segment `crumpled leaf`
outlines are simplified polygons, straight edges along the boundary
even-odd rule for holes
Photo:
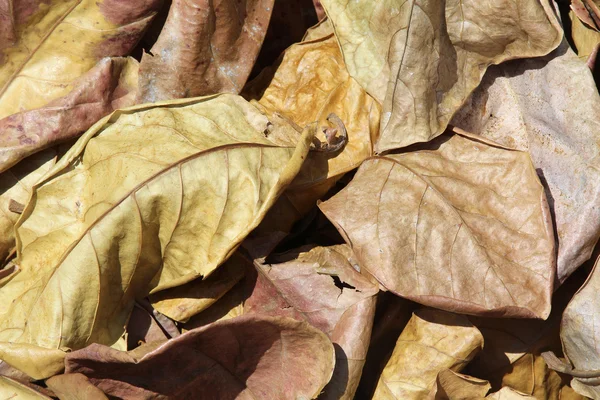
[[[73,374],[66,374],[56,375],[45,381],[46,385],[58,396],[60,400],[80,400],[84,399],[97,400],[108,400],[104,393],[90,382],[84,375],[77,373]]]
[[[295,221],[302,217],[334,184],[341,175],[357,167],[363,160],[372,155],[372,143],[376,137],[380,118],[380,107],[347,72],[341,52],[333,34],[331,26],[326,20],[308,31],[304,41],[293,45],[286,50],[276,70],[267,69],[249,85],[244,94],[246,98],[257,99],[250,101],[271,118],[279,116],[296,124],[298,128],[316,120],[319,126],[328,127],[327,117],[334,112],[343,123],[348,139],[342,150],[334,152],[311,152],[298,175],[275,206],[272,214],[278,230],[288,231]]]
[[[25,204],[28,200],[32,190],[33,185],[44,175],[48,172],[55,163],[58,155],[57,148],[51,148],[36,154],[30,157],[6,171],[0,174],[0,263],[6,259],[15,247],[15,241],[14,226],[21,214],[11,211],[10,206],[11,202],[16,202],[20,204]],[[0,311],[0,315],[4,312]]]
[[[567,359],[564,370],[560,371],[573,376],[571,385],[577,393],[596,399],[600,397],[600,349],[599,344],[600,332],[598,328],[600,324],[600,316],[596,308],[600,300],[600,270],[598,266],[598,259],[586,282],[572,298],[565,310],[562,317],[560,336],[564,353]],[[551,366],[556,369],[556,365]]]
[[[42,107],[54,99],[61,97],[72,91],[72,83],[91,68],[102,58],[108,56],[126,56],[134,47],[160,7],[162,0],[132,0],[128,1],[114,0],[32,0],[30,1],[14,1],[14,44],[0,50],[0,118],[23,111]]]
[[[558,248],[557,271],[557,282],[562,283],[578,267],[589,258],[600,235],[600,208],[596,207],[600,199],[600,135],[597,122],[592,116],[600,114],[600,99],[592,75],[584,63],[580,62],[564,40],[559,48],[546,57],[507,63],[490,68],[484,78],[482,84],[452,120],[454,125],[509,147],[529,152],[541,178],[546,187],[546,194],[556,227]]]
[[[571,22],[571,36],[576,47],[576,51],[579,58],[586,61],[595,50],[600,42],[600,33],[596,30],[588,28],[573,12],[569,12],[569,18]]]
[[[487,396],[486,395],[486,399],[497,400],[521,400],[528,399],[535,400],[536,398],[532,396],[527,395],[514,390],[508,387],[505,387],[498,391]]]
[[[27,156],[50,146],[58,142],[73,138],[84,132],[98,120],[116,109],[134,105],[137,87],[138,63],[134,58],[103,58],[96,66],[72,83],[73,90],[65,96],[50,102],[44,107],[15,114],[0,120],[0,172],[3,172]]]
[[[274,0],[225,0],[214,3],[208,0],[173,0],[167,20],[159,37],[150,52],[143,55],[140,67],[140,90],[139,95],[141,102],[148,102],[205,95],[223,92],[240,93],[251,71],[263,41],[269,22]]]
[[[551,223],[543,188],[526,153],[507,149],[465,134],[444,135],[412,152],[370,158],[363,163],[349,185],[319,207],[351,245],[360,265],[374,276],[389,290],[401,296],[426,305],[456,312],[479,315],[547,318],[549,311],[555,271],[554,243]]]
[[[150,297],[153,307],[161,313],[179,322],[186,322],[193,316],[201,312],[216,302],[236,284],[244,277],[244,264],[250,261],[236,252],[228,260],[206,279],[199,278],[186,284],[152,294]]]
[[[83,136],[35,188],[35,192],[17,226],[19,273],[0,291],[0,304],[10,305],[0,322],[0,353],[9,345],[36,345],[51,349],[79,349],[91,343],[112,344],[120,337],[135,298],[186,283],[201,276],[206,277],[231,254],[243,239],[260,221],[268,209],[298,171],[314,134],[314,126],[307,128],[296,144],[277,146],[264,137],[268,119],[237,95],[220,95],[204,98],[137,107],[119,111],[100,121]],[[10,358],[1,358],[21,370]]]
[[[326,247],[304,247],[280,256],[290,261],[274,264],[256,264],[260,272],[253,293],[244,303],[244,314],[263,314],[277,316],[286,316],[306,321],[327,334],[336,347],[336,368],[330,383],[320,399],[353,399],[361,374],[367,353],[375,309],[377,287],[353,268],[350,261],[353,256],[349,247],[345,245]]]
[[[126,350],[130,350],[139,346],[140,344],[145,343],[164,341],[171,338],[171,335],[164,331],[160,325],[153,316],[151,311],[138,302],[136,302],[129,317],[126,328],[127,338],[127,345]]]
[[[373,398],[380,400],[393,399],[405,400],[425,398],[435,388],[437,375],[441,371],[447,369],[459,372],[468,363],[483,346],[483,336],[469,321],[465,316],[459,315],[437,310],[424,308],[416,311],[399,337],[393,353],[382,373]]]
[[[334,348],[326,335],[306,323],[287,318],[275,318],[263,316],[244,316],[193,330],[149,350],[143,346],[131,352],[124,353],[96,344],[68,354],[65,363],[67,373],[81,373],[108,395],[131,399],[162,398],[184,398],[253,399],[316,398],[329,379],[334,367]]]
[[[365,2],[349,2],[345,0],[321,0],[334,26],[350,74],[376,99],[383,105],[383,115],[380,128],[380,137],[374,149],[379,152],[407,146],[419,142],[426,142],[443,133],[452,116],[479,83],[487,67],[511,59],[545,55],[558,46],[562,36],[562,31],[547,0],[528,0],[524,1],[496,0],[443,1],[433,0],[392,0]]]

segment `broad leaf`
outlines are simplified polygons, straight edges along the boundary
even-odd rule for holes
[[[508,0],[470,0],[466,1],[448,0],[393,0],[362,2],[349,2],[345,0],[321,0],[333,24],[350,74],[375,98],[384,106],[379,140],[374,148],[379,152],[428,141],[444,132],[451,117],[480,81],[487,66],[511,59],[545,55],[558,46],[562,33],[551,8],[546,0],[528,0],[515,2]]]
[[[269,123],[267,118],[238,96],[220,95],[205,98],[132,108],[116,112],[93,126],[34,188],[35,192],[17,226],[19,273],[0,291],[0,303],[10,305],[0,323],[0,353],[9,346],[36,345],[50,349],[79,349],[91,343],[113,344],[120,337],[135,299],[209,275],[230,255],[249,232],[256,227],[268,209],[296,174],[307,154],[314,130],[309,126],[296,144],[285,146],[274,145],[263,134]],[[13,366],[20,368],[11,358],[1,357]]]
[[[129,399],[174,398],[256,399],[275,400],[287,398],[310,399],[317,396],[331,377],[334,365],[334,348],[326,335],[306,323],[287,318],[244,316],[190,331],[172,340],[147,349],[143,346],[131,352],[121,352],[96,344],[68,354],[65,361],[67,373],[81,373],[108,395]]]
[[[306,321],[327,334],[336,347],[336,368],[331,381],[320,399],[353,399],[359,382],[368,347],[375,310],[375,298],[378,288],[358,273],[351,264],[353,256],[349,247],[345,245],[340,246],[303,248],[281,255],[287,262],[272,264],[257,264],[260,272],[253,293],[244,303],[244,314],[263,314],[277,316],[286,316]]]
[[[245,264],[252,263],[236,251],[228,260],[206,279],[198,278],[186,284],[158,292],[150,296],[150,299],[154,308],[163,314],[179,322],[186,322],[193,316],[199,313],[214,304],[238,282],[243,278]]]
[[[554,243],[549,213],[544,192],[528,155],[465,135],[443,136],[411,152],[370,158],[362,164],[354,178],[347,187],[319,206],[353,248],[360,265],[376,277],[383,286],[399,295],[423,304],[451,311],[470,314],[545,318],[549,315],[555,268]]]
[[[437,388],[436,386],[435,400],[446,400],[469,399],[483,399],[489,391],[491,387],[488,381],[457,373],[449,369],[447,369],[439,372],[436,381]]]
[[[483,346],[483,338],[478,330],[463,316],[432,309],[421,309],[416,311],[398,339],[396,346],[392,355],[382,373],[373,398],[380,400],[405,400],[426,398],[431,391],[435,390],[436,378],[439,372],[446,369],[460,372]]]
[[[596,308],[600,300],[600,271],[597,260],[589,277],[577,293],[572,298],[563,314],[560,334],[562,345],[567,362],[562,370],[557,368],[556,364],[549,362],[550,366],[573,377],[571,385],[579,394],[596,399],[600,397],[600,328],[600,316]]]
[[[159,37],[150,52],[143,55],[140,68],[140,102],[148,102],[205,95],[223,92],[240,93],[251,71],[263,41],[272,11],[274,0],[226,0],[213,3],[208,0],[173,0],[167,20]]]
[[[114,0],[32,0],[30,1],[14,1],[14,7],[7,7],[13,12],[14,30],[14,44],[3,49],[0,44],[0,119],[18,112],[42,107],[54,99],[64,96],[72,90],[72,82],[89,70],[104,56],[126,56],[133,49],[160,6],[162,0],[132,0],[128,1]]]
[[[104,58],[96,66],[72,83],[73,90],[65,96],[54,100],[43,107],[11,115],[0,121],[0,172],[3,172],[27,156],[61,141],[71,139],[84,132],[97,121],[116,109],[134,105],[137,88],[138,64],[134,58]]]
[[[261,229],[266,229],[267,224],[273,229],[288,231],[293,223],[307,213],[332,186],[341,175],[357,167],[363,160],[372,155],[372,144],[376,136],[380,118],[380,107],[347,72],[340,50],[328,22],[324,21],[308,31],[304,41],[288,48],[276,69],[266,69],[245,89],[244,97],[257,99],[251,103],[273,118],[279,116],[296,124],[298,128],[316,120],[321,128],[331,124],[326,120],[331,113],[336,113],[343,125],[332,128],[346,131],[347,143],[342,143],[343,149],[333,152],[312,152],[298,175],[284,194]]]
[[[546,57],[507,63],[491,68],[485,76],[481,85],[452,121],[454,125],[509,147],[529,152],[542,181],[546,186],[547,199],[554,218],[558,245],[557,280],[560,284],[580,265],[589,258],[600,235],[600,208],[596,207],[600,199],[600,134],[597,120],[591,116],[600,115],[600,99],[592,76],[586,65],[578,59],[564,40],[558,49]]]
[[[47,396],[32,388],[22,383],[4,376],[0,376],[0,393],[3,398],[7,399],[30,400],[49,400],[53,398]]]
[[[60,400],[79,400],[83,399],[90,400],[108,400],[104,393],[90,382],[84,375],[77,373],[73,374],[65,374],[57,375],[45,381],[46,385],[58,396]]]

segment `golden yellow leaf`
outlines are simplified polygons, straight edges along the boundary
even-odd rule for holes
[[[375,148],[377,153],[419,142],[426,142],[443,133],[451,117],[479,83],[487,66],[511,59],[545,55],[559,45],[562,31],[547,0],[529,0],[516,2],[508,0],[408,0],[394,0],[350,2],[346,0],[323,0],[322,4],[332,22],[350,74],[383,106],[380,136]]]
[[[491,387],[488,381],[475,378],[470,376],[457,373],[449,369],[439,371],[436,381],[437,386],[435,396],[435,400],[456,400],[461,399],[465,400],[474,399],[483,399],[489,391]]]
[[[483,338],[480,332],[463,316],[432,309],[421,309],[415,312],[398,339],[396,346],[392,355],[382,373],[373,398],[379,400],[398,400],[423,399],[434,389],[438,372],[447,369],[460,372],[483,346]]]
[[[247,234],[258,225],[268,209],[297,173],[308,152],[316,126],[310,125],[294,146],[276,146],[264,136],[270,120],[240,97],[233,95],[219,95],[210,97],[134,107],[116,112],[95,124],[34,188],[34,193],[17,225],[18,265],[21,271],[0,291],[0,304],[10,305],[0,322],[0,353],[8,346],[39,346],[49,349],[78,349],[92,343],[112,344],[120,338],[135,299],[168,288],[184,284],[201,276],[207,277],[230,256]],[[2,358],[16,368],[23,368],[8,358]]]
[[[132,50],[151,21],[160,5],[160,0],[131,0],[126,2],[118,0],[33,0],[14,3],[12,19],[14,23],[14,44],[0,50],[0,119],[15,113],[41,107],[71,91],[73,81],[93,67],[104,56],[126,56]]]
[[[17,381],[4,376],[0,376],[0,397],[4,399],[29,400],[43,400],[45,399],[50,400],[51,398]]]

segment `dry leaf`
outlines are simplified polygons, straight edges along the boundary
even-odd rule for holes
[[[377,152],[403,147],[420,142],[426,142],[443,133],[453,114],[480,82],[486,67],[511,59],[545,55],[558,46],[562,33],[547,0],[528,0],[516,2],[507,0],[434,1],[430,0],[391,0],[367,2],[350,2],[343,0],[321,0],[334,26],[349,72],[383,107],[380,136],[375,148]]]
[[[578,57],[584,61],[592,54],[600,42],[600,32],[589,28],[584,24],[581,21],[573,12],[569,12],[569,18],[571,22],[571,36],[575,45]]]
[[[134,104],[137,87],[138,65],[137,60],[129,58],[103,58],[96,66],[72,83],[73,90],[64,97],[54,100],[43,107],[11,115],[0,121],[0,172],[3,172],[31,154],[53,145],[58,142],[71,139],[84,132],[97,121],[117,108],[127,107]]]
[[[404,400],[425,398],[435,386],[437,376],[440,371],[448,369],[459,372],[468,363],[483,346],[483,338],[480,332],[463,316],[432,309],[421,309],[416,311],[400,336],[392,355],[383,371],[373,398],[380,400],[395,399]]]
[[[47,396],[32,388],[22,383],[7,377],[0,376],[0,395],[4,399],[33,400],[42,400],[46,399],[50,400],[52,397]]]
[[[549,315],[555,268],[554,244],[549,212],[542,186],[526,153],[507,149],[469,136],[455,134],[442,136],[412,152],[370,158],[362,164],[354,178],[346,188],[319,206],[353,248],[360,265],[376,277],[383,286],[401,296],[426,305],[461,313],[494,316],[512,316],[545,318]]]
[[[236,284],[243,278],[245,269],[245,263],[250,262],[236,251],[228,260],[206,279],[196,279],[186,284],[152,294],[150,297],[153,307],[163,314],[179,322],[186,322],[193,316],[199,313],[209,307],[216,302]]]
[[[126,329],[127,335],[127,350],[133,349],[144,343],[148,343],[164,341],[170,338],[171,336],[167,334],[153,317],[152,313],[147,310],[138,302],[136,302],[130,315],[128,320]]]
[[[286,318],[276,318],[261,316],[244,316],[193,330],[147,351],[142,347],[132,352],[121,352],[96,344],[68,354],[65,361],[67,373],[81,373],[108,395],[131,399],[165,398],[264,399],[304,398],[309,399],[317,396],[330,378],[334,365],[334,348],[325,334],[305,323]]]
[[[140,67],[140,90],[139,95],[141,102],[152,102],[177,98],[184,98],[223,92],[239,93],[247,80],[262,44],[269,22],[274,0],[225,0],[217,2],[206,0],[173,0],[167,20],[157,41],[150,52],[143,55]]]
[[[368,347],[375,310],[375,298],[378,288],[354,269],[351,263],[352,253],[347,245],[327,247],[304,247],[280,256],[289,261],[275,264],[256,264],[260,272],[253,293],[244,303],[244,313],[249,314],[263,314],[277,316],[286,316],[306,321],[327,334],[336,347],[336,368],[330,383],[320,399],[353,399],[359,382]]]
[[[268,219],[260,229],[266,229],[288,231],[293,223],[307,213],[332,186],[341,175],[357,167],[361,162],[372,154],[372,144],[378,128],[380,116],[380,107],[346,71],[343,58],[330,26],[327,22],[323,22],[309,31],[303,42],[293,45],[286,50],[276,70],[267,69],[245,90],[244,97],[257,99],[256,106],[273,119],[280,115],[300,127],[317,120],[319,126],[328,127],[327,117],[333,112],[340,118],[344,126],[333,129],[345,129],[348,140],[341,151],[331,152],[312,152],[298,175],[271,212]]]
[[[15,41],[13,45],[0,50],[0,118],[20,112],[42,107],[54,99],[62,97],[72,90],[74,81],[89,70],[102,58],[108,56],[126,56],[133,49],[160,6],[162,0],[102,0],[31,0],[10,2],[16,5],[13,9]]]
[[[508,387],[505,387],[498,391],[487,396],[486,395],[486,399],[499,400],[521,400],[528,399],[535,400],[536,398],[532,396],[527,395],[514,390]]]
[[[51,148],[30,157],[8,170],[0,174],[0,264],[12,253],[15,246],[14,226],[21,214],[12,212],[9,207],[12,200],[21,204],[26,204],[30,197],[33,185],[43,176],[46,174],[55,163],[58,155],[56,148]]]
[[[592,76],[586,65],[578,59],[564,40],[559,48],[546,57],[507,63],[490,68],[483,80],[482,86],[475,91],[472,97],[451,122],[457,126],[509,147],[529,152],[543,182],[547,186],[546,193],[555,224],[558,243],[557,280],[560,284],[580,265],[589,258],[600,235],[600,208],[596,206],[600,200],[600,135],[597,121],[594,116],[600,114],[600,99]]]
[[[597,260],[588,279],[570,301],[565,310],[562,318],[560,335],[564,352],[567,359],[566,370],[561,371],[573,376],[571,385],[577,393],[596,399],[600,397],[600,349],[599,344],[600,332],[597,328],[600,324],[600,315],[597,311],[597,306],[600,301],[600,271]]]
[[[475,378],[470,376],[457,373],[449,369],[446,369],[439,372],[436,379],[436,387],[435,400],[448,400],[471,399],[480,399],[485,398],[491,387],[488,381]]]
[[[108,400],[104,393],[90,382],[84,375],[77,373],[73,374],[65,374],[57,375],[45,381],[46,385],[58,396],[60,400]]]
[[[117,112],[99,122],[83,136],[35,188],[34,194],[17,225],[19,273],[0,291],[0,303],[10,305],[0,321],[0,354],[7,346],[36,345],[50,349],[79,349],[91,343],[112,344],[120,338],[135,298],[186,283],[201,276],[206,277],[231,254],[243,239],[260,221],[268,209],[296,174],[307,154],[315,126],[307,128],[295,147],[276,146],[263,136],[268,119],[237,95],[219,95],[206,98],[135,107]],[[25,366],[3,357],[10,364],[19,369]]]

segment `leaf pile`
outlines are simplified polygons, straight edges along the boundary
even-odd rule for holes
[[[382,0],[378,1],[286,0],[0,0],[0,397],[31,399],[433,399],[600,399],[600,273],[596,261],[600,231],[600,101],[596,60],[600,44],[600,0]]]

